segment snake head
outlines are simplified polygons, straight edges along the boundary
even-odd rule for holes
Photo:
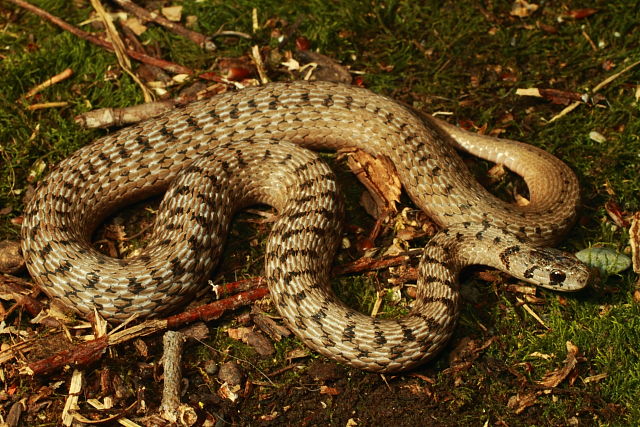
[[[512,267],[519,265],[517,272],[514,272],[514,276],[531,283],[550,289],[567,292],[577,291],[583,289],[589,282],[591,276],[591,272],[589,268],[572,254],[551,248],[534,248],[522,253],[522,263],[512,263]]]

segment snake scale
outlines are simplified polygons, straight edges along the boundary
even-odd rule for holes
[[[265,268],[272,299],[287,324],[310,347],[341,362],[372,371],[389,372],[407,369],[427,360],[440,350],[452,333],[459,308],[458,274],[465,265],[479,263],[499,268],[519,278],[551,288],[570,291],[584,287],[589,271],[572,256],[541,246],[555,243],[573,223],[579,198],[577,179],[566,165],[545,151],[522,143],[472,134],[432,118],[420,118],[394,101],[361,88],[326,82],[294,82],[272,84],[219,95],[191,104],[101,138],[62,161],[40,185],[26,208],[22,231],[23,250],[31,276],[46,293],[79,313],[87,315],[95,310],[112,321],[123,321],[131,316],[150,317],[178,308],[206,289],[206,280],[216,266],[233,212],[254,203],[273,205],[280,213],[266,245]],[[309,149],[331,150],[356,146],[376,156],[385,155],[393,162],[408,195],[443,229],[428,243],[420,263],[417,298],[409,315],[398,319],[375,319],[354,311],[336,299],[329,286],[330,265],[341,239],[342,203],[331,171]],[[165,191],[148,245],[138,256],[115,260],[96,251],[90,241],[92,232],[106,216],[126,204]],[[529,188],[531,204],[519,208],[495,198],[476,182],[456,152],[456,148],[505,165],[523,177]]]

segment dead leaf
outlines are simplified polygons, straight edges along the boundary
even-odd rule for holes
[[[590,16],[598,12],[598,10],[593,8],[584,8],[580,9],[577,9],[571,10],[564,16],[574,19],[582,19]]]
[[[202,341],[209,337],[209,330],[207,326],[203,322],[199,322],[192,325],[185,327],[179,331],[187,338],[194,339]]]
[[[257,74],[257,70],[255,65],[249,56],[244,55],[239,57],[226,57],[218,59],[218,67],[220,75],[225,76],[227,79],[235,81],[241,81],[249,77]]]
[[[481,343],[468,337],[463,337],[449,355],[449,361],[452,366],[444,371],[445,372],[451,371],[458,372],[470,367],[470,363],[477,359],[482,351],[489,347],[494,342],[496,338],[492,337]]]
[[[232,402],[235,402],[239,396],[237,392],[240,390],[240,386],[236,385],[235,386],[231,386],[225,382],[224,382],[218,390],[218,394],[221,398],[229,400]]]
[[[279,342],[283,337],[287,337],[291,336],[291,331],[286,327],[277,323],[272,319],[264,314],[260,312],[254,307],[252,310],[251,318],[253,322],[261,331],[265,333],[273,340]]]
[[[145,341],[141,339],[137,339],[133,341],[133,345],[139,355],[145,358],[148,357],[149,351],[148,352],[148,347]]]
[[[555,354],[549,354],[537,352],[534,352],[530,354],[529,353],[529,357],[533,357],[540,358],[546,360],[550,360],[554,358],[555,358]]]
[[[495,182],[499,181],[505,176],[506,172],[506,171],[503,164],[497,164],[488,170],[487,174],[491,181],[491,182]]]
[[[310,49],[311,48],[311,44],[308,38],[301,36],[302,37],[297,37],[295,41],[296,47],[297,50],[302,51],[306,51]]]
[[[488,282],[498,282],[501,280],[501,276],[495,271],[479,271],[474,275],[479,279]]]
[[[538,24],[539,28],[548,33],[552,34],[556,34],[558,31],[559,30],[555,27],[551,25],[546,24],[541,22],[536,23]]]
[[[548,100],[554,104],[563,105],[567,105],[575,101],[582,102],[584,101],[582,94],[577,92],[564,91],[555,89],[538,88],[540,96]]]
[[[573,372],[577,364],[577,359],[576,357],[579,350],[571,341],[566,341],[567,351],[567,355],[563,366],[545,375],[538,383],[542,386],[550,388],[555,388]]]
[[[272,421],[278,417],[279,415],[280,414],[276,411],[275,411],[270,414],[261,415],[260,417],[259,417],[261,421]]]
[[[513,3],[510,15],[522,18],[529,16],[537,10],[539,6],[535,4],[529,3],[524,0],[517,0]]]
[[[567,105],[573,102],[585,102],[583,94],[576,92],[563,91],[555,89],[535,88],[520,88],[516,90],[516,95],[523,96],[541,97],[555,104],[563,105]]]
[[[385,214],[397,212],[396,203],[399,202],[401,191],[401,183],[394,166],[390,159],[385,156],[374,157],[367,153],[357,148],[352,151],[348,152],[347,164],[358,179],[369,191],[377,206],[379,215],[378,218]]]
[[[532,392],[521,394],[519,393],[509,399],[507,405],[510,409],[514,410],[515,414],[519,414],[523,412],[527,408],[534,405],[536,401],[538,393]]]
[[[602,67],[604,71],[610,71],[616,67],[616,63],[609,59],[605,59],[602,64]]]
[[[243,342],[251,346],[259,355],[266,356],[273,354],[275,350],[272,343],[261,333],[253,330],[247,327],[241,327],[239,328],[229,328],[227,331],[229,337]]]
[[[410,226],[406,226],[406,227],[400,230],[396,233],[396,237],[401,240],[406,242],[427,235],[427,232],[421,229]]]
[[[330,387],[325,385],[322,385],[320,388],[320,394],[330,395],[335,396],[340,394],[342,392],[341,391],[334,387]]]
[[[634,213],[631,220],[631,224],[629,230],[629,238],[631,249],[631,254],[633,269],[635,273],[640,274],[640,211]]]
[[[613,200],[611,199],[606,202],[604,207],[606,211],[609,216],[618,227],[625,228],[629,226],[629,222],[624,218],[624,213],[618,204]]]
[[[406,389],[414,395],[423,397],[432,398],[434,394],[429,385],[422,386],[414,383],[415,384],[407,384],[400,387]]]

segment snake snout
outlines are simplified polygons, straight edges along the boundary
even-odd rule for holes
[[[588,285],[591,275],[590,269],[573,255],[565,252],[550,248],[536,249],[529,252],[528,268],[523,272],[523,279],[546,288],[567,292],[577,291],[582,289]]]

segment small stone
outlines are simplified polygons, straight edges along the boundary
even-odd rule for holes
[[[25,262],[20,250],[20,242],[16,241],[4,240],[0,242],[0,273],[12,274],[17,272],[24,268]]]
[[[207,374],[211,375],[215,375],[219,370],[219,366],[216,361],[210,359],[204,362],[204,369]]]
[[[240,367],[237,363],[231,361],[222,364],[219,369],[218,376],[221,382],[225,382],[230,385],[241,385],[244,375]]]
[[[246,338],[247,344],[254,348],[255,351],[262,356],[267,356],[271,355],[275,353],[275,349],[273,345],[266,336],[256,331],[250,331]]]
[[[607,142],[606,141],[606,137],[600,133],[596,131],[593,131],[589,132],[589,138],[594,141],[601,143]]]
[[[309,366],[307,373],[312,377],[317,380],[323,381],[336,380],[345,376],[344,369],[337,365],[333,363],[326,363],[318,361]]]

